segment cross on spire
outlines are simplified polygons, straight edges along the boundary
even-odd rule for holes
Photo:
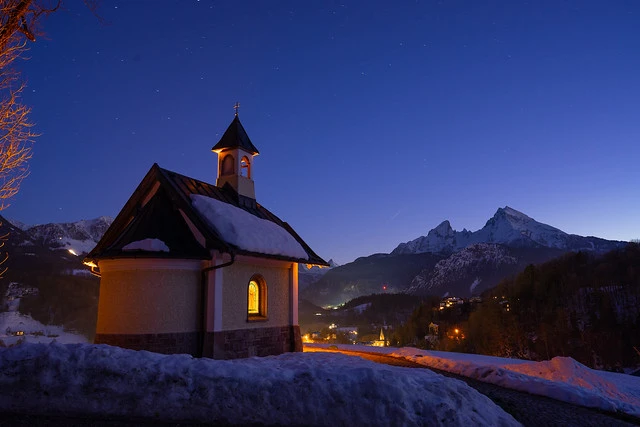
[[[237,101],[234,106],[235,114],[236,118],[238,116],[238,112],[240,105],[239,101],[238,103]]]

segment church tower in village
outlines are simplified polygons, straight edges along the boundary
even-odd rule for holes
[[[238,110],[239,104],[236,103],[236,112],[233,120],[218,143],[212,149],[218,156],[218,170],[216,186],[221,187],[228,183],[239,195],[255,201],[255,191],[253,177],[253,160],[259,153],[257,149],[252,143],[241,123],[238,116]]]

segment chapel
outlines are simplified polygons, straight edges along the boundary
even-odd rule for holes
[[[298,263],[327,266],[327,262],[317,255],[292,228],[256,200],[254,160],[259,153],[241,124],[236,110],[235,117],[212,151],[217,154],[217,177],[215,185],[153,165],[96,246],[85,258],[85,262],[100,279],[100,287],[95,342],[137,350],[145,350],[167,354],[178,353],[222,359],[272,355],[302,350],[298,319]]]

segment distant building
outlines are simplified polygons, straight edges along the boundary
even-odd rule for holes
[[[377,340],[373,341],[371,345],[373,346],[380,347],[385,347],[389,345],[389,342],[386,331],[382,328],[381,327],[379,337]]]
[[[337,327],[336,330],[338,332],[345,335],[350,341],[355,342],[357,341],[358,335],[358,327],[354,326],[347,326],[345,327]]]
[[[456,297],[446,297],[441,300],[440,305],[440,310],[444,310],[445,309],[454,307],[458,305],[464,304],[464,300],[462,298]]]
[[[237,115],[213,150],[218,155],[217,182],[213,185],[153,165],[98,244],[84,260],[101,278],[95,342],[162,353],[180,353],[217,358],[232,358],[269,355],[302,350],[298,320],[298,264],[329,265],[313,251],[292,228],[256,201],[253,163],[258,151],[249,138]]]

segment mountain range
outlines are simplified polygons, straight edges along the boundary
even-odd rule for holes
[[[90,220],[84,220],[68,223],[52,223],[30,226],[15,220],[7,219],[10,224],[24,232],[26,240],[49,248],[53,250],[60,249],[65,249],[70,250],[79,255],[83,255],[87,253],[94,247],[113,221],[113,218],[104,216]]]
[[[566,233],[554,227],[539,222],[521,212],[507,206],[497,210],[481,229],[474,232],[464,229],[460,231],[453,230],[448,220],[444,221],[425,235],[399,245],[389,254],[377,254],[357,259],[351,263],[332,269],[315,283],[301,292],[301,296],[318,305],[338,305],[352,298],[375,292],[404,292],[420,296],[425,295],[466,297],[477,295],[494,286],[501,280],[520,271],[529,264],[538,264],[572,251],[586,251],[596,253],[604,253],[623,246],[627,242],[611,241],[595,237],[585,237]]]
[[[444,221],[426,235],[405,243],[399,244],[390,254],[397,255],[412,253],[452,253],[478,243],[490,243],[506,245],[512,247],[539,247],[559,249],[565,251],[594,251],[599,253],[609,251],[619,246],[619,242],[610,241],[595,237],[584,237],[566,233],[552,226],[541,223],[514,209],[508,206],[498,209],[492,218],[488,220],[483,228],[474,232],[464,229],[460,231],[453,230],[448,220]]]
[[[338,305],[356,297],[377,293],[394,293],[403,292],[420,296],[425,295],[470,297],[494,286],[502,279],[517,273],[529,264],[537,264],[571,251],[584,251],[603,253],[621,247],[625,242],[611,241],[595,237],[585,237],[569,234],[549,225],[541,223],[508,206],[497,210],[481,229],[474,232],[466,230],[454,231],[448,221],[444,221],[425,235],[400,244],[389,254],[376,254],[360,258],[341,267],[332,263],[331,268],[322,268],[301,266],[299,270],[300,296],[318,305]],[[10,228],[10,277],[27,279],[35,256],[54,275],[86,275],[86,269],[81,264],[81,257],[93,248],[112,222],[112,218],[104,217],[70,223],[27,226],[16,221],[7,221],[0,217],[5,229]]]

